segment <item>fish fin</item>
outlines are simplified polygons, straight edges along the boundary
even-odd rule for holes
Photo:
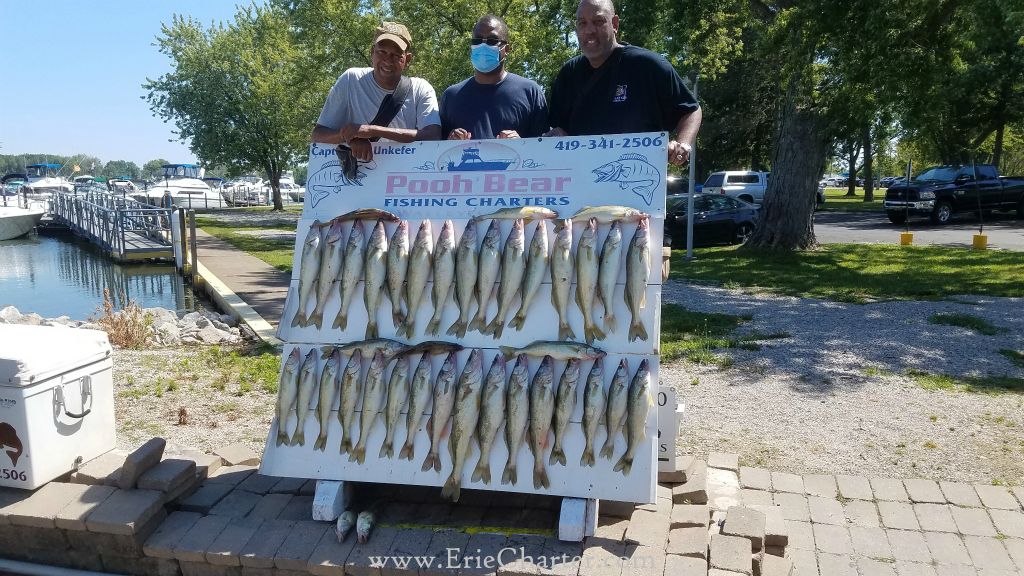
[[[357,445],[352,451],[349,458],[349,462],[356,462],[360,464],[364,463],[365,459],[365,446]]]
[[[434,466],[434,462],[437,457],[433,452],[429,452],[426,457],[422,465],[421,470],[425,472],[429,470]]]
[[[291,323],[291,327],[300,327],[305,326],[305,316],[302,310],[297,310],[295,314]]]
[[[513,460],[510,458],[509,462],[507,462],[502,475],[501,484],[506,485],[510,483],[514,485],[517,483],[517,471]]]
[[[500,339],[503,333],[505,325],[503,318],[502,321],[497,324],[494,329],[493,333],[494,339]]]
[[[549,488],[550,484],[546,470],[542,467],[538,468],[535,467],[534,472],[534,489]]]
[[[552,449],[549,459],[549,465],[553,466],[553,465],[557,464],[566,465],[566,458],[563,449],[559,446],[557,446]]]
[[[648,334],[642,321],[638,319],[635,323],[631,323],[628,335],[628,339],[631,343],[638,338],[644,341],[648,340]]]
[[[613,469],[614,472],[618,472],[620,471],[625,475],[629,475],[633,461],[632,457],[628,452],[624,454],[616,464]]]
[[[365,340],[375,339],[379,337],[379,334],[377,324],[375,320],[369,320],[367,324],[365,335]]]
[[[287,445],[289,441],[289,437],[288,437],[287,433],[282,430],[279,430],[277,435],[276,442],[277,446]]]
[[[448,479],[442,489],[441,498],[454,502],[458,502],[460,495],[460,483],[453,470],[452,474]]]
[[[426,333],[428,333],[435,336],[438,335],[440,327],[440,318],[436,317],[431,319],[426,328]]]
[[[332,324],[332,328],[340,328],[343,330],[347,328],[347,316],[340,312],[335,318]]]
[[[404,321],[405,317],[401,310],[397,307],[393,308],[392,315],[393,323],[395,328],[400,328]]]
[[[412,462],[414,455],[414,445],[410,442],[406,442],[402,447],[399,453],[399,459],[406,459]]]
[[[575,340],[576,336],[574,332],[570,326],[567,322],[559,322],[559,339],[563,341],[570,340]]]
[[[525,320],[525,316],[524,312],[521,308],[510,322],[509,320],[508,326],[518,331],[522,330]]]
[[[461,333],[463,335],[465,334],[467,323],[458,318],[449,328],[446,333],[450,336],[455,336]]]
[[[482,332],[485,328],[485,322],[483,314],[478,314],[471,322],[468,327],[469,330],[478,331]]]
[[[293,435],[289,444],[289,446],[304,446],[305,440],[304,435],[304,431],[298,429]]]
[[[339,449],[339,453],[342,454],[350,453],[352,449],[351,440],[345,437],[341,442]]]
[[[516,351],[514,347],[508,346],[499,346],[500,352],[504,355],[506,360],[508,360],[514,357]]]
[[[613,333],[617,331],[617,320],[615,314],[612,312],[606,311],[604,318],[604,329],[605,333]]]
[[[305,320],[304,326],[308,326],[315,325],[319,330],[322,326],[322,311],[314,310],[312,314]]]
[[[393,457],[393,443],[385,442],[381,447],[379,453],[378,458],[382,458],[386,457],[390,459]]]
[[[473,472],[471,479],[472,482],[482,481],[486,484],[490,484],[490,474],[489,463],[481,458]]]
[[[595,465],[595,461],[593,448],[592,446],[586,448],[581,456],[580,465],[581,466],[593,467]]]
[[[607,459],[611,459],[613,454],[614,446],[613,436],[609,435],[608,439],[605,443],[600,452],[600,457]]]
[[[591,324],[590,328],[591,334],[594,338],[598,340],[603,340],[607,338],[607,334],[599,328],[598,328],[596,324]]]
[[[314,450],[324,451],[325,450],[327,438],[326,435],[319,435],[314,443]]]

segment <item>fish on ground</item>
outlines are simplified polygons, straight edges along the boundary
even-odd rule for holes
[[[591,218],[586,225],[578,243],[576,257],[576,302],[581,311],[584,322],[585,341],[590,345],[595,339],[602,340],[606,337],[604,332],[598,328],[594,320],[594,313],[593,308],[598,286],[599,262],[597,252],[597,222],[596,218]]]
[[[300,369],[299,380],[296,403],[296,412],[297,422],[289,446],[304,445],[305,439],[304,431],[306,420],[309,414],[312,397],[316,390],[318,370],[317,361],[317,354],[315,349],[310,349],[306,356]]]
[[[428,422],[428,434],[431,441],[430,450],[422,465],[422,471],[426,471],[432,468],[439,473],[441,469],[441,461],[439,452],[446,428],[454,407],[455,396],[456,352],[451,352],[446,359],[437,377],[433,393],[433,404],[431,416]]]
[[[490,459],[491,451],[504,418],[506,399],[505,380],[506,380],[504,355],[495,354],[492,364],[484,380],[484,386],[481,398],[481,409],[477,432],[480,449],[479,461],[470,479],[475,482],[482,480],[485,484],[489,484],[491,479],[490,466]]]
[[[405,319],[398,332],[400,336],[403,332],[408,339],[414,338],[416,316],[423,297],[431,270],[433,249],[433,240],[430,220],[423,220],[420,226],[410,254],[406,279],[406,296],[407,310]]]
[[[517,481],[517,467],[518,455],[522,445],[529,422],[529,383],[528,362],[526,354],[519,354],[510,377],[506,393],[505,409],[506,415],[505,438],[508,453],[508,457],[503,473],[501,483],[515,485]]]
[[[645,219],[640,221],[628,250],[626,260],[626,283],[624,293],[624,298],[631,315],[631,321],[628,336],[628,341],[632,342],[639,338],[644,341],[648,340],[648,334],[641,315],[646,305],[647,284],[650,273],[651,263],[649,228],[649,221]]]
[[[602,205],[598,206],[586,206],[582,208],[570,218],[574,221],[584,222],[592,218],[596,218],[599,224],[605,225],[615,222],[634,223],[649,216],[639,210],[630,207],[614,205]]]
[[[567,360],[574,359],[587,360],[605,356],[606,352],[595,347],[581,343],[562,341],[536,341],[524,347],[518,348],[507,346],[500,346],[499,348],[506,358],[510,359],[514,356],[521,354],[537,357],[551,356],[555,360]]]
[[[433,254],[433,281],[431,294],[434,307],[434,312],[427,326],[426,333],[436,336],[439,332],[441,317],[447,303],[448,295],[454,280],[456,263],[455,254],[456,249],[453,224],[451,220],[446,220],[443,226]]]
[[[523,328],[528,310],[549,269],[549,249],[545,222],[539,220],[531,242],[522,287],[522,296],[520,308],[508,325],[519,331]]]
[[[468,221],[459,241],[455,256],[455,297],[459,310],[459,318],[447,329],[447,334],[464,338],[470,321],[471,309],[475,295],[479,264],[478,259],[476,225],[473,221]]]
[[[563,439],[569,427],[569,420],[576,407],[577,399],[577,386],[580,374],[580,359],[571,359],[567,363],[559,383],[555,398],[554,419],[553,423],[554,439],[548,464],[552,466],[556,464],[567,465],[563,444]]]
[[[341,370],[341,353],[336,348],[331,354],[323,369],[320,380],[317,410],[317,418],[319,425],[319,434],[314,443],[314,450],[324,451],[326,447],[331,409],[339,387],[339,381]]]
[[[399,459],[406,459],[410,461],[414,460],[414,448],[415,438],[418,431],[421,417],[424,413],[431,396],[432,373],[431,354],[424,351],[411,380],[408,410],[406,416],[406,437],[405,442],[399,453]]]
[[[289,415],[297,396],[299,372],[302,358],[300,350],[297,346],[291,351],[283,368],[279,383],[279,389],[276,410],[278,429],[275,445],[280,446],[288,443],[290,436],[287,432],[287,423]]]
[[[361,464],[365,462],[366,445],[377,418],[383,408],[387,389],[384,379],[385,365],[382,353],[379,351],[374,354],[367,372],[363,389],[363,400],[360,415],[360,435],[357,443],[350,454],[349,461]]]
[[[341,441],[339,450],[341,454],[350,453],[352,449],[352,437],[351,430],[355,422],[355,410],[362,392],[361,372],[362,362],[362,353],[358,348],[353,350],[342,376],[340,384],[340,404],[338,412],[338,417],[341,427]]]
[[[598,430],[601,422],[605,420],[606,400],[606,393],[604,389],[604,382],[603,359],[598,357],[594,362],[587,379],[584,391],[583,428],[585,439],[585,446],[580,462],[580,466],[594,467],[595,463],[594,447]]]
[[[323,311],[330,296],[333,286],[342,268],[344,252],[342,241],[343,235],[342,224],[338,222],[330,226],[324,240],[321,244],[321,255],[318,275],[315,306],[313,311],[302,325],[306,326],[315,325],[318,329],[322,327],[322,321]]]
[[[367,509],[359,513],[356,522],[356,535],[358,544],[366,544],[372,531],[375,526],[379,512],[379,502],[376,502]]]
[[[621,225],[619,221],[613,221],[602,247],[598,277],[598,294],[604,306],[604,330],[606,334],[615,332],[617,328],[617,322],[613,298],[619,274],[622,248],[622,236]]]
[[[387,281],[389,297],[392,305],[392,315],[394,327],[398,328],[404,320],[405,316],[401,306],[405,296],[405,281],[407,273],[410,250],[408,232],[408,221],[402,220],[398,225],[390,240],[387,259]]]
[[[486,314],[500,269],[501,263],[500,226],[498,220],[492,220],[485,234],[478,256],[478,275],[476,288],[477,294],[478,309],[473,320],[469,326],[470,330],[484,331],[486,324]]]
[[[463,470],[469,456],[471,440],[475,434],[480,414],[482,383],[482,352],[475,348],[471,353],[457,384],[453,415],[452,429],[449,438],[449,451],[453,464],[452,472],[442,488],[441,497],[455,502],[459,501]]]
[[[554,409],[553,372],[553,359],[549,356],[545,356],[535,374],[530,391],[529,403],[530,419],[529,424],[531,449],[534,457],[533,484],[535,489],[549,488],[550,484],[544,462],[544,452],[548,445],[548,438],[551,428]]]
[[[315,221],[310,227],[304,240],[300,262],[299,281],[297,289],[298,299],[297,309],[291,323],[291,327],[306,326],[307,322],[305,313],[310,299],[317,290],[319,277],[321,256],[320,247],[321,242],[319,222]]]
[[[484,334],[490,334],[497,338],[501,337],[505,324],[505,319],[512,305],[514,299],[521,289],[521,282],[525,271],[524,252],[525,248],[524,239],[524,223],[522,219],[516,219],[506,241],[503,252],[500,274],[500,284],[498,292],[498,309],[494,317],[484,330]]]
[[[653,404],[649,367],[649,361],[645,358],[640,365],[629,388],[627,404],[626,421],[627,449],[614,467],[612,471],[620,471],[625,475],[629,475],[631,470],[636,450],[639,445],[645,438],[645,429],[650,408]]]
[[[556,225],[556,236],[550,258],[551,270],[551,299],[558,315],[558,326],[559,340],[566,340],[575,339],[576,337],[568,321],[570,287],[573,274],[573,266],[572,245],[573,241],[571,220],[560,220]]]
[[[473,217],[472,220],[477,222],[488,219],[495,220],[499,219],[508,220],[517,220],[521,219],[526,221],[558,218],[558,213],[548,208],[532,206],[514,207],[500,209],[492,213]]]
[[[353,223],[345,249],[343,270],[339,283],[339,288],[341,305],[333,324],[333,328],[347,329],[348,317],[348,311],[358,283],[362,278],[365,261],[364,255],[363,228],[361,222],[357,221]]]
[[[363,294],[365,306],[368,318],[365,335],[365,339],[373,339],[379,337],[378,323],[377,319],[386,278],[388,246],[383,220],[378,220],[371,234],[370,240],[365,252],[364,273],[365,278]]]
[[[347,536],[355,526],[357,519],[356,514],[350,510],[345,510],[339,517],[336,524],[335,534],[339,543],[343,542],[347,537]]]
[[[385,410],[385,437],[379,453],[379,458],[392,458],[394,454],[394,437],[399,427],[401,412],[405,405],[409,395],[408,362],[401,358],[392,370],[387,391],[387,398]]]
[[[600,452],[600,456],[607,459],[611,459],[613,453],[615,441],[624,423],[627,409],[629,384],[628,363],[627,358],[622,358],[614,375],[608,392],[606,414],[606,423],[607,435],[605,443]]]

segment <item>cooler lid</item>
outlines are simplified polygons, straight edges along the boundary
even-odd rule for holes
[[[111,347],[106,333],[102,331],[56,326],[35,326],[2,324],[0,328],[0,386],[25,387],[107,358],[111,355]]]

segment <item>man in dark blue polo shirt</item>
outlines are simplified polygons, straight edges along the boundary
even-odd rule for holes
[[[553,83],[550,116],[552,130],[545,135],[554,136],[630,133],[664,131],[674,134],[668,146],[668,161],[679,166],[688,162],[693,143],[700,126],[702,116],[700,107],[677,73],[663,56],[642,48],[618,43],[616,38],[619,22],[611,0],[580,0],[577,11],[576,32],[581,54],[565,63]]]
[[[547,108],[543,90],[536,82],[506,71],[504,65],[510,49],[508,27],[502,19],[492,14],[479,19],[474,27],[471,41],[470,58],[475,71],[473,76],[445,90],[440,101],[440,111],[442,135],[449,139],[479,139],[533,137],[539,136],[548,129]]]

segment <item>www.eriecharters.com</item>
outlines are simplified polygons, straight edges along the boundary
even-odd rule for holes
[[[651,568],[654,563],[654,558],[645,556],[617,557],[606,555],[599,557],[584,557],[565,554],[558,555],[528,554],[525,548],[506,547],[493,554],[484,554],[479,548],[473,552],[454,547],[446,548],[445,555],[383,555],[367,557],[370,566],[374,568],[421,569],[488,569],[497,568],[513,562],[531,563],[541,568],[553,568],[559,565],[578,562],[582,565],[596,567],[613,565],[635,568]]]

